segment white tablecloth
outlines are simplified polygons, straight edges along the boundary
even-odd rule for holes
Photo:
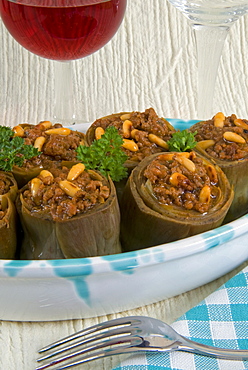
[[[164,0],[129,1],[124,22],[116,35],[103,49],[83,60],[73,62],[75,69],[75,93],[79,96],[77,108],[78,115],[89,121],[114,112],[136,110],[142,111],[149,107],[154,107],[158,114],[165,117],[190,119],[197,118],[195,106],[197,69],[193,35],[186,19]],[[24,122],[37,123],[41,120],[52,120],[54,108],[54,84],[53,75],[56,64],[31,54],[16,43],[7,32],[0,21],[1,32],[0,37],[0,124],[12,126]],[[33,370],[35,366],[36,350],[47,343],[85,327],[110,318],[127,315],[148,315],[159,318],[170,323],[221,285],[243,266],[212,283],[176,297],[138,309],[109,316],[84,320],[74,320],[59,322],[24,323],[20,322],[0,322],[0,368],[4,370]],[[226,115],[234,113],[243,118],[248,117],[248,44],[247,40],[248,28],[248,15],[231,27],[224,49],[216,85],[213,112],[222,111]],[[86,370],[92,369],[109,370],[118,362],[119,358],[111,358],[80,367]]]

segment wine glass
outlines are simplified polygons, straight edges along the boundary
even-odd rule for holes
[[[221,55],[226,37],[231,26],[234,22],[247,13],[248,9],[248,0],[168,0],[171,4],[182,12],[189,20],[194,32],[196,42],[198,65],[198,87],[197,114],[199,119],[206,119],[211,117],[215,83]]]
[[[104,46],[114,35],[118,29],[123,19],[125,12],[127,0],[0,0],[0,15],[4,24],[9,32],[15,39],[18,43],[31,52],[41,57],[56,61],[55,64],[55,96],[54,119],[64,124],[72,124],[79,121],[79,117],[76,117],[74,100],[77,95],[73,93],[72,79],[72,65],[71,61],[83,58],[95,52]]]

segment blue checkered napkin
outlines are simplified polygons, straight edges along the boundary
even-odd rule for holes
[[[209,296],[203,301],[180,317],[172,326],[181,334],[191,339],[208,345],[212,345],[220,347],[238,349],[248,349],[248,266],[246,268]],[[150,353],[133,355],[121,362],[119,366],[112,370],[217,370],[235,370],[248,369],[248,361],[231,361],[212,358],[178,351],[171,353]]]

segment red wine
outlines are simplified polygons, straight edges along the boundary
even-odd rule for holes
[[[112,0],[102,3],[91,5],[84,5],[78,6],[78,4],[84,4],[84,0],[77,0],[75,6],[75,0],[67,0],[66,2],[67,6],[62,6],[65,4],[65,0],[56,0],[56,7],[49,5],[55,2],[46,1],[47,6],[40,6],[42,0],[29,0],[30,5],[23,5],[23,4],[6,0],[0,0],[0,14],[5,25],[12,36],[25,48],[35,54],[45,58],[57,60],[72,60],[81,58],[89,55],[95,52],[105,45],[114,35],[121,23],[126,9],[126,0]]]

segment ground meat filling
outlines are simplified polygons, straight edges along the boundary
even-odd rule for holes
[[[166,120],[158,116],[153,108],[145,109],[145,112],[133,112],[126,114],[114,115],[99,119],[94,122],[91,127],[95,129],[100,126],[105,130],[108,126],[112,126],[116,127],[123,138],[134,141],[137,145],[137,150],[131,150],[124,146],[123,149],[130,159],[136,161],[140,161],[149,155],[166,150],[163,146],[172,136],[175,130]],[[131,123],[127,131],[124,122],[128,121]],[[156,137],[160,138],[163,142],[159,144],[156,141]],[[151,139],[150,134],[154,135]]]
[[[52,219],[56,221],[69,219],[76,215],[85,213],[97,205],[104,203],[108,198],[110,194],[110,189],[106,180],[93,171],[84,171],[73,181],[67,181],[69,169],[65,167],[61,170],[55,169],[46,173],[45,176],[41,174],[33,181],[32,179],[28,184],[28,189],[23,192],[23,198],[27,207],[32,213],[45,211],[51,213]],[[60,183],[65,179],[67,187],[69,182],[69,192]],[[38,188],[35,189],[36,179],[38,179]],[[71,183],[74,193],[70,193]]]
[[[231,116],[227,117],[223,117],[223,122],[220,126],[217,119],[216,120],[217,115],[210,120],[194,125],[193,130],[197,132],[195,136],[196,141],[200,142],[207,140],[213,140],[213,144],[208,147],[204,150],[211,156],[218,159],[230,161],[244,159],[248,154],[248,147],[247,143],[248,139],[248,120],[242,119],[238,119],[236,115],[232,114]],[[235,133],[233,135],[229,133]]]
[[[210,165],[211,169],[203,163],[202,159],[193,154],[190,159],[193,164],[192,169],[187,168],[189,163],[183,164],[178,154],[173,155],[172,159],[167,159],[167,156],[162,154],[152,161],[145,170],[144,175],[148,182],[146,184],[147,188],[152,189],[152,194],[158,201],[161,205],[170,206],[177,206],[186,210],[194,210],[202,214],[208,212],[210,208],[216,204],[218,196],[220,195],[220,190],[218,186],[218,178],[216,173],[214,167]],[[210,172],[212,176],[208,176]]]
[[[13,185],[12,181],[5,176],[3,175],[5,174],[0,173],[0,195],[3,195],[9,192],[10,189]]]
[[[10,190],[11,186],[13,186],[13,185],[12,181],[5,176],[3,175],[5,174],[0,173],[0,195],[2,195],[7,194]],[[0,220],[2,220],[5,216],[7,211],[7,207],[5,210],[0,201]]]
[[[70,133],[66,135],[58,134],[47,134],[46,130],[57,129],[64,127],[60,124],[55,124],[47,127],[41,123],[34,125],[23,125],[24,130],[23,137],[26,145],[35,145],[36,139],[43,137],[45,138],[45,141],[39,149],[42,153],[40,155],[29,160],[25,162],[24,167],[29,168],[36,166],[42,166],[48,168],[53,165],[51,162],[58,161],[72,161],[76,160],[76,148],[81,144],[85,145],[85,134],[77,131],[70,130]]]

